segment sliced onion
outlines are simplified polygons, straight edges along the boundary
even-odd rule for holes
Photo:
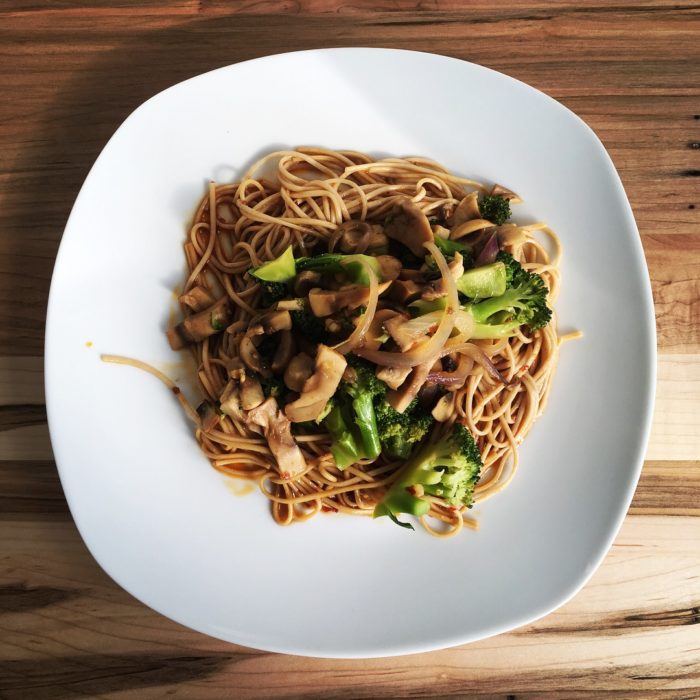
[[[498,234],[495,230],[489,237],[483,247],[474,264],[477,267],[493,263],[494,262],[499,251],[499,245]]]
[[[456,312],[459,308],[459,301],[455,281],[450,273],[449,267],[443,255],[433,242],[426,242],[424,245],[435,261],[441,273],[444,287],[447,293],[447,304],[435,333],[429,340],[425,341],[409,352],[389,352],[364,348],[357,350],[357,354],[378,365],[394,367],[413,367],[439,357],[444,345],[455,326]]]
[[[369,298],[367,303],[365,312],[362,316],[359,323],[347,339],[334,347],[333,349],[342,354],[346,354],[358,346],[363,339],[371,324],[375,314],[378,302],[379,294],[379,285],[377,277],[374,272],[365,260],[359,258],[359,261],[364,268],[368,275],[369,281]]]
[[[484,368],[488,375],[496,381],[508,385],[509,383],[502,375],[485,352],[479,347],[473,343],[469,342],[464,342],[456,344],[449,343],[443,350],[441,356],[454,352],[465,355]]]
[[[464,384],[472,369],[474,364],[474,360],[466,354],[460,353],[458,364],[455,370],[451,372],[443,371],[430,372],[427,377],[427,381],[442,385],[447,386],[451,389],[461,388]]]

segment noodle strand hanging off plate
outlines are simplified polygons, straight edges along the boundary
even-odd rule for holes
[[[242,366],[240,358],[260,363],[256,370],[263,385],[272,374],[263,350],[274,353],[284,341],[311,356],[314,351],[308,340],[286,329],[277,332],[270,350],[255,323],[269,305],[263,302],[259,281],[248,274],[250,269],[280,257],[291,244],[295,257],[344,252],[340,226],[348,221],[363,226],[360,237],[365,248],[402,200],[427,216],[435,232],[446,222],[458,222],[462,211],[493,190],[475,181],[457,176],[425,158],[390,158],[378,161],[363,153],[304,147],[270,154],[258,161],[236,184],[211,185],[196,211],[185,249],[188,271],[181,300],[184,317],[192,320],[213,302],[222,298],[223,320],[211,317],[212,329],[188,344],[195,356],[201,390],[211,405],[226,405],[226,387]],[[518,466],[518,447],[545,406],[557,362],[560,342],[575,336],[557,337],[555,320],[533,332],[523,326],[509,337],[481,340],[459,335],[455,322],[458,303],[454,279],[461,257],[448,264],[439,247],[428,241],[425,252],[437,265],[433,269],[447,299],[438,323],[412,350],[384,349],[372,335],[396,307],[396,299],[366,262],[360,266],[369,280],[370,293],[347,332],[335,345],[341,353],[353,352],[381,365],[403,356],[404,375],[417,376],[447,355],[445,344],[467,354],[463,371],[470,370],[462,388],[441,388],[449,414],[436,424],[436,432],[448,431],[456,421],[472,431],[484,464],[473,498],[478,503],[502,490],[512,479]],[[226,475],[254,480],[270,502],[274,520],[283,525],[307,519],[322,511],[369,515],[396,478],[404,461],[390,458],[382,451],[376,458],[363,458],[340,470],[330,452],[331,437],[321,424],[310,421],[293,423],[293,436],[304,467],[290,477],[282,473],[261,426],[251,420],[247,412],[226,410],[210,415],[192,410],[166,376],[149,369],[175,392],[196,424],[196,439],[214,467]],[[490,231],[525,270],[540,275],[549,290],[548,303],[551,307],[559,290],[561,245],[556,235],[544,224],[492,226],[476,209],[461,224],[454,241],[479,246]],[[465,511],[435,495],[426,497],[430,510],[420,520],[431,535],[447,536],[477,525]],[[402,287],[411,289],[411,274],[403,273]],[[334,333],[333,316],[319,320]],[[105,361],[129,363],[125,358],[104,357]],[[198,309],[196,296],[209,301]]]

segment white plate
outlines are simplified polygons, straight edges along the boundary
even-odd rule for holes
[[[174,86],[141,105],[121,126],[96,161],[76,201],[62,241],[51,288],[46,340],[46,394],[52,441],[64,489],[79,531],[96,560],[118,584],[149,606],[180,623],[216,637],[260,649],[327,657],[369,657],[426,651],[479,639],[526,624],[552,611],[576,593],[603,559],[622,521],[637,482],[649,430],[655,373],[655,330],[649,279],[633,216],[616,171],[599,140],[580,119],[548,96],[503,75],[462,61],[429,54],[379,49],[336,49],[273,56],[223,68]],[[526,199],[517,209],[517,220],[545,220],[560,234],[564,247],[562,292],[557,308],[562,329],[582,329],[586,337],[563,347],[549,407],[524,444],[520,470],[508,490],[474,510],[482,530],[444,541],[398,528],[387,519],[324,516],[286,529],[274,524],[262,495],[236,496],[202,456],[177,402],[161,384],[145,373],[100,362],[99,353],[125,354],[166,367],[180,359],[170,351],[163,332],[184,267],[181,246],[190,214],[208,179],[229,180],[264,151],[301,144],[357,149],[380,155],[425,155],[466,176],[507,185]]]

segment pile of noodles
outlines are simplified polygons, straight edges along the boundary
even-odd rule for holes
[[[240,336],[261,306],[259,287],[246,271],[282,254],[291,243],[297,256],[325,252],[338,225],[350,218],[380,223],[391,209],[397,196],[409,198],[429,217],[446,205],[456,205],[469,191],[490,192],[480,183],[453,175],[434,162],[421,158],[391,158],[376,160],[359,152],[306,148],[272,153],[254,164],[238,184],[212,185],[196,210],[185,250],[189,272],[182,293],[196,285],[207,287],[215,298],[226,293],[235,309],[231,327],[194,345],[200,386],[206,398],[216,403],[227,382],[229,361],[237,356]],[[518,467],[518,447],[547,403],[562,337],[558,337],[555,318],[544,329],[530,332],[524,328],[510,339],[472,341],[484,351],[508,383],[495,381],[479,364],[475,364],[463,388],[455,391],[453,416],[437,428],[444,431],[455,420],[463,421],[475,438],[483,459],[482,475],[474,493],[477,504],[506,487]],[[282,478],[264,438],[242,421],[223,415],[217,426],[205,431],[200,425],[195,433],[202,450],[215,468],[226,475],[255,480],[270,502],[274,519],[282,525],[305,520],[322,511],[369,515],[402,466],[381,456],[372,461],[363,460],[341,471],[337,468],[329,451],[330,437],[322,430],[295,435],[308,465],[304,473],[290,480]],[[544,224],[515,227],[501,246],[527,269],[541,275],[549,289],[550,307],[558,294],[560,245],[555,234]],[[431,534],[454,535],[464,526],[476,527],[464,508],[453,507],[438,497],[427,497],[431,501],[429,514],[420,521]]]

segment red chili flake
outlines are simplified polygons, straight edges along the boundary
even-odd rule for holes
[[[337,513],[339,509],[323,504],[321,510],[324,512],[333,512]]]
[[[177,395],[181,393],[181,391],[178,386],[173,386],[172,389],[173,394]]]

